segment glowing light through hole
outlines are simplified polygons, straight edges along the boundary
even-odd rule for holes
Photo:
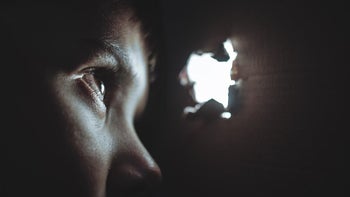
[[[193,96],[195,101],[199,103],[204,103],[211,99],[214,99],[220,103],[226,108],[228,106],[228,102],[229,86],[233,85],[237,82],[231,79],[231,71],[233,63],[237,55],[233,48],[231,40],[227,39],[223,44],[224,47],[230,58],[226,61],[219,61],[213,58],[214,53],[203,53],[201,54],[193,53],[189,56],[185,70],[187,77],[186,81],[180,77],[182,84],[193,84]]]
[[[221,114],[221,118],[226,119],[230,119],[231,117],[231,113],[229,112],[224,112]]]

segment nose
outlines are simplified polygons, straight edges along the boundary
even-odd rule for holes
[[[107,197],[124,196],[145,196],[151,193],[159,184],[161,180],[161,173],[160,169],[154,160],[145,148],[136,135],[132,133],[119,140],[118,150],[115,154],[108,176],[107,183]]]

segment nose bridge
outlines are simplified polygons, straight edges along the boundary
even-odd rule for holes
[[[158,166],[154,160],[141,142],[132,126],[127,126],[129,127],[125,127],[118,137],[117,142],[117,149],[113,158],[108,177],[107,184],[107,192],[112,195],[107,196],[145,193],[152,189],[158,185],[161,179],[161,172]]]

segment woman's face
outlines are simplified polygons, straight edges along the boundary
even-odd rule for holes
[[[40,64],[44,61],[45,66],[38,66],[21,75],[25,77],[20,85],[22,93],[18,97],[18,124],[15,128],[21,128],[13,134],[13,138],[18,140],[12,151],[11,176],[7,181],[10,189],[4,189],[11,196],[32,194],[36,196],[132,196],[146,193],[161,179],[160,170],[141,142],[134,128],[134,121],[142,112],[147,97],[148,85],[148,52],[141,27],[141,22],[135,18],[131,8],[122,7],[104,15],[98,25],[92,24],[90,29],[85,28],[81,35],[73,38],[68,36],[73,47],[61,50],[62,58],[67,58],[67,64],[61,59],[52,61],[52,65],[45,60],[27,64],[29,65]],[[54,57],[61,56],[53,53]]]

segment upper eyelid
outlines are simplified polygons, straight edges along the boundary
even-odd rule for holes
[[[115,60],[115,62],[110,62],[106,65],[112,66],[114,66],[107,70],[112,70],[116,73],[117,69],[119,73],[124,76],[128,76],[128,78],[133,79],[135,74],[132,70],[128,62],[128,57],[123,49],[117,44],[107,40],[97,39],[91,39],[87,42],[95,43],[96,48],[99,49],[98,56],[98,57],[102,57],[102,55],[109,55],[110,59],[111,57],[115,58],[109,60]],[[97,58],[97,56],[94,57]]]
[[[91,60],[84,64],[85,65],[80,68],[78,72],[76,72],[71,75],[71,79],[75,80],[83,77],[84,75],[89,74],[93,74],[97,76],[105,76],[101,78],[99,78],[103,80],[111,86],[127,85],[134,82],[135,80],[136,75],[132,70],[130,67],[126,66],[106,64],[106,63],[102,64],[96,60]]]
[[[120,67],[121,65],[120,61],[113,56],[115,55],[112,55],[103,51],[98,51],[100,52],[95,52],[95,54],[91,55],[86,61],[79,66],[79,70],[85,70],[89,68],[98,67]]]

